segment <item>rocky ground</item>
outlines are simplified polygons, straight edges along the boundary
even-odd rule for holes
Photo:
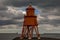
[[[41,37],[41,39],[39,40],[60,40],[60,39],[53,38],[49,38]],[[20,37],[17,37],[12,40],[21,40]],[[38,40],[38,39],[34,37],[35,38],[30,39],[33,40]],[[22,39],[25,40],[29,40],[26,38]]]

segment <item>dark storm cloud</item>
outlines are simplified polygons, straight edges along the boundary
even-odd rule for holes
[[[45,10],[45,9],[41,12],[40,16],[45,18],[39,20],[38,23],[41,24],[49,24],[55,26],[53,27],[57,27],[60,26],[60,14],[59,16],[60,12],[57,12],[59,11],[60,10],[57,10],[59,8],[56,8],[56,9],[57,11],[56,13],[55,11],[53,11],[55,8],[52,10],[48,10],[50,9],[46,10],[48,9]],[[51,11],[53,12],[50,12]]]
[[[0,11],[0,17],[8,17],[9,15],[10,14],[6,13],[6,11]]]
[[[49,15],[54,15],[52,16],[56,15],[54,16],[60,16],[60,7],[50,7],[46,8],[42,8],[41,12],[43,13],[40,13],[41,16],[46,17]]]
[[[11,13],[7,13],[4,9],[4,11],[0,11],[0,17],[4,17],[14,19],[21,19],[25,16],[22,14],[16,15]]]
[[[23,19],[24,17],[24,15],[19,15],[16,17],[11,18],[13,19]]]
[[[22,22],[18,22],[13,20],[0,20],[0,26],[9,25],[15,25],[13,24],[17,25],[17,23],[20,27],[22,24]]]
[[[21,6],[25,6],[29,4],[31,2],[32,5],[34,5],[42,7],[53,7],[60,6],[60,0],[32,0],[34,1],[30,0],[6,0],[5,3],[5,4],[15,6],[20,7]]]
[[[60,19],[56,19],[50,20],[47,18],[46,17],[43,21],[42,19],[37,23],[42,24],[48,24],[52,25],[56,27],[60,25]]]
[[[22,24],[22,22],[20,21],[15,21],[18,19],[19,20],[23,19],[23,14],[16,15],[11,13],[6,12],[6,10],[2,10],[4,11],[0,11],[0,26],[9,25],[17,25],[17,23],[20,27]],[[6,19],[6,20],[5,21],[5,19]]]
[[[7,8],[5,7],[9,5],[10,6],[22,7],[20,6],[27,6],[31,1],[31,4],[39,7],[59,7],[60,5],[60,0],[32,0],[34,1],[30,0],[2,0],[4,1],[0,0],[0,10],[6,10]]]
[[[8,25],[13,24],[17,24],[18,22],[11,20],[0,20],[0,25]]]
[[[21,0],[22,1],[16,0],[9,0],[11,1],[7,0],[5,4],[8,5],[19,7],[28,5],[29,1],[25,1]]]
[[[6,1],[4,0],[0,0],[0,10],[7,10],[7,9],[4,3]]]
[[[60,7],[58,7],[57,10],[58,11],[54,14],[52,15],[55,15],[60,16]]]
[[[44,20],[41,20],[39,21],[39,24],[51,24],[51,25],[54,25],[54,26],[59,25],[60,23],[59,19],[58,20],[50,20],[47,18],[48,15],[57,15],[57,16],[60,16],[60,9],[59,9],[60,8],[60,0],[33,0],[34,1],[30,0],[29,2],[28,0],[27,1],[26,0],[24,1],[24,0],[5,0],[3,3],[3,4],[0,4],[4,6],[0,6],[0,10],[6,10],[7,9],[6,6],[15,6],[15,7],[27,6],[31,2],[32,5],[38,6],[39,8],[42,7],[45,8],[45,9],[42,10],[42,13],[41,16],[42,16],[46,18]],[[0,11],[0,17],[8,17],[8,18],[12,18],[12,19],[22,19],[23,18],[23,15],[19,15],[17,17],[14,17],[14,14],[11,14],[11,13],[7,13],[5,11]],[[22,25],[22,23],[16,22],[12,20],[0,20],[1,23],[0,23],[1,25],[18,24],[19,23],[20,25]],[[57,12],[54,13],[53,12],[50,13],[49,11],[52,11],[55,10],[55,7],[57,11]],[[46,6],[47,8],[45,8]],[[57,8],[56,7],[57,7]],[[10,22],[9,21],[10,21]]]
[[[49,24],[50,22],[50,24],[55,26],[56,27],[60,25],[60,20],[50,20]]]
[[[0,10],[6,10],[8,9],[4,6],[0,6]]]
[[[37,5],[40,7],[59,7],[60,5],[60,0],[41,0]]]

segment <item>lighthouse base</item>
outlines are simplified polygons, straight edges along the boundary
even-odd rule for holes
[[[38,37],[33,37],[32,39],[28,39],[27,37],[23,39],[19,39],[21,38],[19,37],[12,39],[15,40],[41,40],[36,38]]]
[[[40,38],[42,39],[37,39],[37,37],[33,37],[32,39],[24,38],[25,39],[20,39],[20,37],[17,37],[12,40],[60,40],[60,39],[53,38],[41,37]]]

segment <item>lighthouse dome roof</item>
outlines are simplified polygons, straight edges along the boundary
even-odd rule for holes
[[[26,8],[26,10],[35,10],[35,8],[33,8],[31,4],[27,6],[29,7]]]

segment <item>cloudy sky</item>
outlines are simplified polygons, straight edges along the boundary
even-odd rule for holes
[[[21,33],[23,23],[24,17],[25,14],[26,16],[26,12],[25,11],[27,10],[25,10],[29,4],[30,2],[32,5],[36,10],[35,9],[35,14],[38,18],[37,17],[38,22],[39,26],[38,24],[39,30],[39,32],[42,33],[60,33],[60,0],[32,0],[34,1],[30,0],[0,0],[0,33],[7,33],[5,32],[11,33],[13,32],[17,33],[17,32]]]

